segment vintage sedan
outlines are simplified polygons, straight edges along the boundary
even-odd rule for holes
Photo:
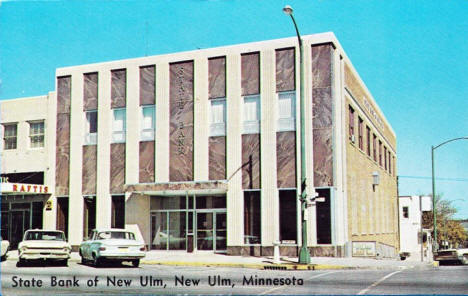
[[[440,250],[434,254],[434,260],[443,263],[453,263],[457,262],[466,265],[468,265],[468,248],[463,248],[465,249],[450,249]]]
[[[43,230],[36,229],[32,230],[27,230],[24,235],[23,241],[18,244],[19,258],[18,265],[23,265],[30,260],[50,260],[57,261],[63,265],[66,266],[70,257],[71,248],[70,244],[66,240],[65,235],[63,231],[51,230]]]
[[[1,259],[2,261],[6,259],[7,253],[9,249],[9,241],[7,240],[3,240],[3,237],[1,240]]]
[[[121,229],[102,229],[100,230],[93,230],[90,236],[90,239],[82,242],[79,249],[79,253],[83,263],[92,262],[96,267],[107,261],[112,261],[117,262],[130,261],[134,267],[139,267],[140,259],[145,257],[146,248],[143,242],[136,240],[135,233]]]

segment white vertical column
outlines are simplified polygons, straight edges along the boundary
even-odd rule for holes
[[[109,69],[103,69],[99,71],[98,82],[98,115],[97,162],[97,170],[99,177],[97,178],[96,203],[96,228],[110,228],[111,224],[111,209],[112,199],[110,193],[110,149],[112,130],[111,95],[111,73]]]
[[[227,199],[227,246],[238,246],[243,245],[243,229],[244,225],[243,212],[244,202],[242,186],[242,139],[241,135],[242,131],[242,109],[241,86],[241,58],[238,53],[227,54],[226,61],[226,83],[227,87],[226,92],[227,97],[226,102],[227,113],[226,150],[227,155],[226,164],[228,184]]]
[[[261,173],[261,227],[262,245],[267,246],[271,246],[275,240],[279,240],[279,200],[277,186],[276,134],[276,111],[277,107],[275,71],[275,50],[269,49],[261,52],[260,56],[261,62],[260,76],[261,98],[261,124],[260,145],[261,149],[260,153]]]
[[[78,245],[81,243],[83,231],[83,208],[82,185],[82,179],[83,147],[84,124],[83,101],[83,74],[79,72],[72,74],[71,89],[70,135],[69,188],[69,197],[68,238],[71,245]]]
[[[54,188],[55,193],[55,180],[56,174],[55,170],[56,164],[56,138],[57,104],[57,99],[56,92],[49,92],[48,98],[47,117],[45,123],[45,136],[46,134],[45,148],[43,149],[47,149],[46,156],[49,170],[47,170],[45,184],[47,184],[50,188]],[[44,206],[43,215],[43,229],[56,229],[56,225],[57,201],[55,195],[52,195],[47,199],[52,202],[52,210],[46,211]]]
[[[156,141],[155,146],[155,178],[156,182],[169,182],[169,119],[170,115],[169,100],[169,83],[170,85],[169,64],[166,62],[162,62],[156,64],[156,120],[156,124],[155,137]]]
[[[208,172],[209,153],[208,149],[209,123],[208,78],[208,60],[205,58],[197,58],[194,62],[194,80],[196,84],[194,87],[194,181],[201,181],[209,179]]]
[[[127,68],[127,80],[126,121],[127,125],[126,138],[126,146],[125,150],[126,154],[125,159],[125,184],[135,184],[139,182],[139,148],[140,126],[139,121],[140,117],[139,98],[139,67],[136,65],[132,65]]]

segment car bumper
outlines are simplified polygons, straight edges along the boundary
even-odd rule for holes
[[[21,259],[26,260],[38,260],[42,259],[61,260],[68,259],[70,258],[70,254],[65,252],[61,253],[57,252],[51,252],[31,253],[26,253],[24,252],[19,255],[20,260]]]
[[[111,260],[131,260],[140,259],[145,257],[145,253],[141,252],[135,253],[137,252],[122,254],[123,253],[113,252],[100,252],[99,257],[99,258]]]

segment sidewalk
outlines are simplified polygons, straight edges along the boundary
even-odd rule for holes
[[[406,260],[404,261],[393,259],[352,258],[318,257],[311,257],[311,263],[308,265],[298,264],[297,258],[287,257],[281,257],[281,264],[273,264],[273,257],[231,256],[223,254],[217,254],[207,251],[199,251],[192,253],[188,253],[184,251],[153,251],[146,252],[146,257],[141,260],[141,264],[184,266],[226,267],[232,267],[262,269],[297,270],[341,269],[395,269],[418,268],[434,268],[433,262],[423,262]],[[8,251],[8,260],[18,261],[18,251]],[[76,252],[72,252],[70,262],[81,262],[80,255]]]

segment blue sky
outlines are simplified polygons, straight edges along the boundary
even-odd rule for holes
[[[431,193],[431,168],[430,147],[452,138],[468,136],[468,61],[468,4],[467,0],[435,1],[318,0],[296,1],[220,0],[154,1],[2,1],[0,8],[0,99],[41,95],[53,90],[55,69],[60,67],[204,48],[294,36],[295,32],[290,20],[281,10],[286,3],[292,6],[302,35],[331,31],[335,34],[396,132],[398,141],[398,173],[400,177],[400,195]],[[468,141],[464,140],[445,145],[436,150],[437,192],[454,201],[453,205],[459,210],[457,218],[468,218]]]

